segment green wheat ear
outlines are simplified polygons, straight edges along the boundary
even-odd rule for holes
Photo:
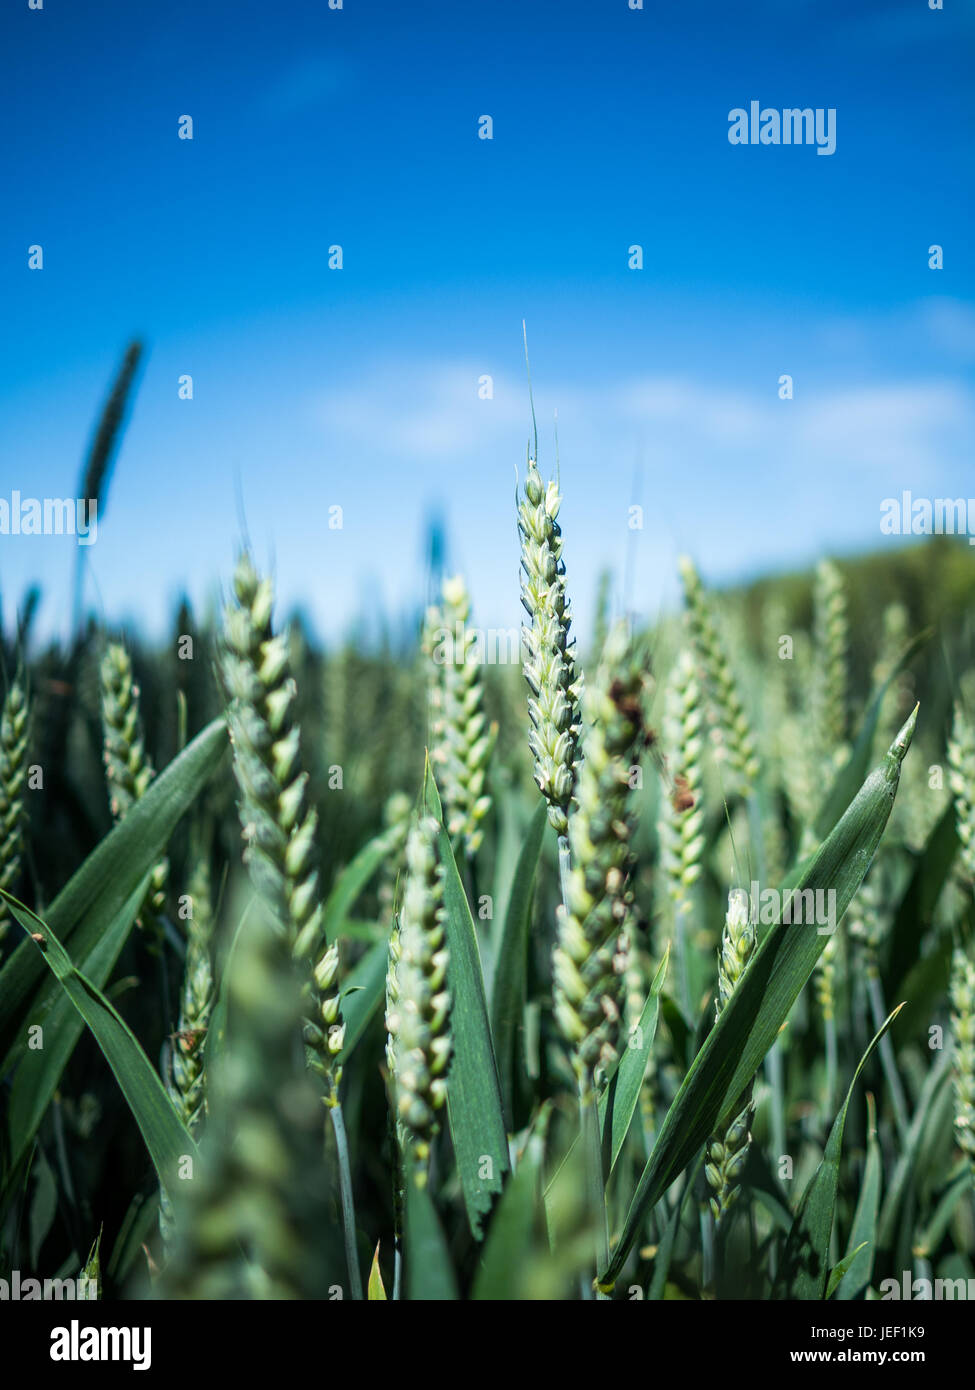
[[[534,778],[547,802],[549,819],[560,837],[566,836],[575,780],[580,726],[579,704],[582,684],[576,673],[574,641],[570,641],[571,611],[567,597],[561,533],[557,520],[562,498],[555,480],[543,485],[535,460],[529,458],[523,496],[518,507],[518,525],[521,538],[521,601],[532,622],[522,628],[524,674],[530,690],[528,705],[532,728],[528,739],[534,762]]]
[[[155,770],[146,751],[140,713],[140,690],[134,680],[130,656],[121,643],[109,643],[100,662],[101,707],[104,742],[103,755],[112,816],[116,822],[121,821],[135,803],[143,797],[155,776]],[[146,897],[140,909],[136,924],[146,932],[147,942],[154,951],[160,951],[164,935],[163,918],[169,874],[169,860],[163,857],[153,868]]]
[[[19,671],[7,691],[0,717],[0,888],[14,894],[19,881],[24,846],[25,802],[28,774],[29,710],[25,678]],[[5,903],[0,899],[0,943],[9,931],[11,916]]]
[[[746,796],[753,790],[760,768],[753,735],[724,646],[721,640],[706,592],[691,560],[685,556],[678,563],[684,590],[688,626],[698,663],[721,737],[721,746],[736,789]]]
[[[948,784],[954,800],[956,817],[956,829],[960,845],[960,858],[966,877],[975,881],[975,729],[960,700],[954,706],[952,728],[948,743]]]
[[[444,578],[441,605],[428,609],[422,642],[430,663],[429,694],[431,721],[431,760],[436,764],[443,798],[447,829],[452,838],[461,836],[467,856],[475,855],[483,840],[482,822],[491,808],[491,798],[486,793],[486,774],[497,732],[496,726],[489,726],[484,708],[484,686],[477,651],[477,633],[468,627],[471,609],[469,596],[461,576]]]
[[[749,1129],[753,1107],[751,1083],[744,1094],[742,1110],[731,1122],[723,1134],[710,1139],[705,1170],[708,1183],[713,1193],[710,1204],[715,1221],[720,1222],[736,1200],[739,1191],[738,1180],[747,1160],[751,1137]],[[755,949],[756,940],[754,927],[750,920],[748,895],[740,888],[730,894],[719,956],[718,973],[718,992],[715,1015],[717,1019],[730,1000]]]
[[[975,963],[959,948],[955,948],[952,959],[949,992],[952,1011],[951,1018],[954,1041],[954,1087],[955,1105],[954,1124],[958,1145],[968,1158],[975,1175]]]
[[[846,590],[843,578],[834,563],[824,559],[817,565],[813,588],[813,634],[815,658],[812,689],[812,703],[817,745],[825,751],[832,764],[840,764],[847,750],[847,655],[849,643]]]
[[[673,926],[675,935],[683,930],[683,924],[690,907],[689,891],[701,876],[705,844],[703,807],[701,801],[704,710],[700,687],[690,653],[683,648],[677,656],[667,681],[664,697],[663,746],[674,788],[674,796],[662,798],[658,824],[660,847],[660,864],[666,892],[666,917]],[[678,958],[683,959],[678,945]]]
[[[206,1057],[206,1037],[215,996],[212,960],[213,913],[209,863],[204,855],[197,860],[188,885],[191,916],[188,921],[187,946],[177,1030],[172,1039],[170,1074],[166,1079],[167,1090],[190,1135],[197,1138],[207,1112]],[[160,1189],[160,1230],[167,1244],[173,1239],[175,1223],[171,1202],[165,1190]]]
[[[637,819],[633,773],[647,738],[644,720],[648,676],[623,623],[612,628],[594,681],[585,693],[586,722],[576,805],[569,828],[573,864],[567,876],[566,910],[560,913],[554,961],[554,1015],[568,1046],[582,1102],[587,1103],[619,1055],[625,1023],[625,996],[629,946],[629,921],[633,897],[630,881],[632,862],[631,841]]]
[[[313,963],[306,989],[307,1005],[305,1036],[309,1066],[323,1079],[328,1103],[335,1104],[342,1075],[338,1057],[345,1038],[339,999],[339,949],[324,942],[316,841],[318,818],[307,797],[308,774],[301,767],[300,732],[294,710],[298,689],[291,673],[287,640],[272,629],[273,589],[270,579],[260,579],[247,552],[240,557],[234,576],[234,600],[225,608],[220,670],[227,699],[234,771],[240,795],[238,805],[246,865],[255,888],[267,905],[296,958]]]
[[[427,1180],[431,1144],[440,1128],[440,1115],[447,1096],[446,1073],[451,1051],[449,1020],[450,998],[445,984],[448,961],[442,906],[442,869],[437,856],[438,824],[432,817],[421,817],[411,827],[406,845],[406,877],[401,911],[391,939],[386,993],[387,1063],[395,1101],[396,1130],[417,1182],[422,1186]]]

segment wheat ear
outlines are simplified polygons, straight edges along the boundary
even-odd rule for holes
[[[567,1044],[584,1106],[618,1057],[625,1014],[625,977],[628,949],[627,923],[632,901],[630,844],[636,821],[633,771],[645,742],[644,703],[648,677],[622,622],[611,630],[598,671],[585,699],[586,720],[577,802],[570,825],[572,865],[567,878],[566,910],[560,914],[554,963],[554,1007],[556,1019]]]
[[[710,1140],[705,1168],[708,1183],[712,1190],[710,1205],[715,1221],[719,1223],[735,1201],[739,1192],[738,1181],[747,1159],[750,1140],[750,1125],[753,1106],[751,1084],[742,1099],[742,1108],[721,1136],[715,1136]],[[716,1020],[729,1002],[755,949],[756,940],[754,927],[750,919],[748,894],[739,889],[730,893],[718,964],[718,995],[716,1001]]]
[[[19,671],[7,691],[0,717],[0,888],[13,894],[18,884],[24,847],[25,803],[28,775],[29,712],[25,678]],[[0,943],[6,935],[11,921],[9,910],[4,902],[0,899]]]
[[[547,802],[549,819],[560,837],[566,837],[575,780],[580,723],[579,706],[581,683],[576,674],[574,641],[570,641],[571,613],[566,591],[562,536],[557,520],[562,500],[556,481],[543,484],[536,462],[529,458],[523,496],[518,506],[518,524],[521,537],[521,601],[532,622],[522,630],[523,671],[530,690],[528,705],[532,728],[528,739],[534,762],[535,780]]]
[[[472,606],[462,577],[454,576],[443,580],[441,606],[429,609],[423,642],[431,660],[430,699],[432,731],[431,756],[439,771],[448,832],[452,837],[461,836],[467,856],[474,856],[483,840],[482,821],[491,808],[491,799],[485,791],[487,769],[497,730],[488,724],[484,708],[484,688],[477,648],[477,635],[468,625]]]
[[[342,1071],[337,1059],[344,1040],[338,985],[338,949],[322,941],[322,909],[316,845],[318,817],[307,796],[308,775],[301,767],[300,730],[293,711],[298,690],[291,672],[286,638],[272,629],[273,585],[259,576],[246,552],[239,558],[234,577],[234,600],[225,611],[220,669],[229,704],[228,712],[245,861],[255,887],[267,903],[297,958],[314,963],[307,987],[306,1039],[309,1065],[322,1077],[329,1103],[335,1102]]]
[[[173,1035],[170,1067],[167,1088],[171,1099],[191,1135],[195,1137],[202,1126],[207,1110],[207,1095],[205,1061],[206,1054],[205,1043],[214,1000],[214,980],[211,955],[213,922],[209,863],[202,855],[197,861],[188,885],[190,908],[186,953],[177,1032]],[[171,1202],[165,1190],[160,1191],[160,1227],[164,1240],[168,1243],[173,1239],[175,1220]]]
[[[109,643],[100,662],[101,708],[104,739],[103,755],[112,814],[116,822],[121,821],[136,802],[142,798],[155,776],[155,770],[146,751],[140,713],[140,690],[133,677],[131,660],[125,647],[119,643]],[[164,934],[163,919],[169,874],[169,861],[164,857],[152,868],[149,887],[136,924],[145,931],[148,943],[155,952],[160,949]]]
[[[396,1128],[415,1179],[421,1187],[427,1181],[431,1144],[440,1127],[440,1116],[447,1094],[446,1073],[451,1051],[449,1021],[450,998],[445,984],[449,956],[442,918],[442,871],[437,854],[438,823],[431,817],[420,817],[410,829],[406,849],[406,876],[402,906],[390,945],[386,1006],[387,1064],[395,1098]]]
[[[752,732],[739,695],[736,682],[716,625],[706,593],[695,568],[689,558],[683,556],[679,565],[685,597],[688,625],[696,655],[722,738],[722,746],[737,789],[746,797],[753,790],[760,768]]]
[[[952,957],[949,992],[952,1009],[951,1018],[954,1042],[953,1070],[954,1074],[954,1124],[958,1145],[969,1160],[975,1175],[975,964],[960,948],[956,948]]]

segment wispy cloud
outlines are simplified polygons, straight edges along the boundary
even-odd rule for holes
[[[655,457],[692,467],[750,453],[753,468],[816,469],[820,475],[844,474],[850,469],[912,468],[920,475],[935,471],[958,456],[975,427],[975,391],[954,378],[899,377],[881,382],[798,385],[795,400],[779,400],[775,391],[739,391],[685,376],[646,374],[621,382],[548,384],[536,403],[543,438],[557,407],[563,446],[569,458],[596,460],[625,451],[632,458],[643,446]],[[493,379],[493,400],[478,399],[479,368],[472,363],[435,363],[386,365],[380,371],[317,396],[309,405],[310,416],[334,443],[432,465],[502,452],[517,460],[529,420],[525,385],[500,375]],[[960,317],[955,331],[968,331],[968,320]]]

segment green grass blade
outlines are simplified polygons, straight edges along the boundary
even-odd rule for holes
[[[544,1221],[541,1206],[541,1168],[544,1146],[534,1134],[529,1139],[525,1152],[514,1175],[509,1181],[493,1218],[484,1249],[472,1296],[475,1300],[508,1301],[525,1297],[524,1279],[543,1242]]]
[[[936,1103],[945,1090],[951,1091],[951,1060],[949,1050],[943,1049],[938,1054],[923,1083],[909,1131],[907,1146],[899,1156],[887,1191],[882,1203],[878,1231],[878,1244],[880,1249],[889,1249],[894,1242],[898,1218],[911,1184],[925,1132]]]
[[[868,1285],[872,1276],[876,1248],[877,1230],[882,1180],[882,1160],[876,1133],[876,1116],[873,1095],[867,1094],[868,1114],[867,1158],[850,1236],[844,1271],[836,1289],[835,1297],[841,1301],[855,1299]]]
[[[345,1035],[341,1058],[343,1065],[348,1060],[372,1019],[384,1000],[389,946],[385,939],[371,946],[348,974],[343,984],[342,1010],[345,1023]]]
[[[179,1179],[180,1163],[188,1157],[193,1160],[194,1171],[199,1157],[193,1140],[178,1114],[162,1083],[129,1027],[100,991],[77,969],[49,925],[11,897],[0,891],[28,936],[40,932],[44,941],[30,943],[50,969],[91,1031],[111,1068],[140,1130],[162,1186],[172,1194]]]
[[[870,1242],[863,1241],[848,1252],[843,1258],[830,1272],[825,1295],[827,1300],[832,1298],[838,1286],[843,1280],[859,1256],[867,1252]]]
[[[341,871],[324,904],[322,921],[325,942],[332,944],[342,933],[342,926],[367,885],[390,853],[388,832],[383,832],[367,843]]]
[[[705,1151],[703,1147],[696,1161],[691,1168],[683,1188],[667,1221],[654,1261],[650,1287],[647,1293],[647,1301],[659,1301],[664,1299],[669,1271],[686,1204],[697,1180],[697,1176],[704,1161]]]
[[[607,1171],[612,1172],[629,1129],[641,1090],[658,1020],[661,991],[665,982],[669,959],[669,946],[653,978],[650,992],[637,1026],[633,1031],[617,1067],[599,1100],[599,1115],[604,1150],[609,1149]]]
[[[406,1214],[406,1282],[409,1301],[454,1301],[459,1296],[447,1246],[433,1202],[426,1188],[419,1188],[413,1180],[407,1182],[405,1198]]]
[[[962,1198],[972,1191],[973,1175],[967,1156],[962,1161],[961,1169],[950,1183],[938,1201],[935,1211],[916,1243],[914,1253],[920,1258],[930,1258],[932,1253],[936,1250],[948,1227],[955,1210]]]
[[[108,923],[115,918],[163,853],[177,823],[194,802],[213,773],[228,743],[223,719],[213,721],[154,781],[144,796],[135,803],[124,819],[100,842],[47,909],[46,917],[52,932],[69,947],[79,963],[87,959]],[[0,973],[0,1075],[6,1074],[17,1054],[25,1047],[27,1024],[58,992],[34,946],[26,940],[15,949]]]
[[[806,1188],[787,1241],[777,1296],[791,1300],[821,1300],[825,1297],[829,1272],[828,1251],[839,1179],[839,1170],[846,1119],[855,1086],[865,1065],[900,1010],[896,1008],[885,1020],[863,1054],[852,1079],[843,1104],[834,1121],[821,1162]]]
[[[905,986],[913,971],[924,963],[921,950],[959,849],[955,807],[952,801],[946,808],[917,858],[909,881],[891,925],[884,987],[895,989],[890,997],[909,999],[913,1010],[917,1000],[917,990],[907,990]],[[943,993],[948,983],[947,957],[944,972],[936,974],[938,992]],[[921,1007],[930,1010],[932,1002],[926,999]]]
[[[139,1258],[145,1259],[144,1247],[158,1226],[159,1216],[159,1194],[157,1188],[150,1193],[138,1192],[130,1204],[117,1237],[108,1263],[107,1274],[110,1281],[117,1286],[122,1285]]]
[[[519,1031],[522,1027],[526,996],[527,951],[533,888],[547,820],[547,808],[544,801],[540,801],[529,825],[515,868],[507,904],[494,978],[491,1002],[491,1024],[506,1115],[511,1129],[514,1107],[515,1073]]]
[[[483,1220],[502,1188],[509,1161],[501,1094],[488,1017],[482,970],[473,920],[448,835],[442,824],[442,809],[434,780],[428,769],[424,791],[425,808],[440,822],[439,853],[444,870],[444,916],[449,956],[447,981],[451,1000],[452,1059],[448,1076],[447,1105],[451,1137],[472,1235],[480,1240]]]
[[[367,1301],[388,1301],[382,1276],[379,1260],[380,1243],[377,1243],[368,1279],[367,1296]]]
[[[612,1287],[648,1213],[709,1136],[734,1116],[736,1106],[773,1042],[819,957],[827,938],[803,922],[780,923],[771,927],[749,963],[732,996],[699,1051],[666,1116],[627,1213],[617,1248],[599,1283]],[[798,887],[836,893],[836,922],[842,918],[873,858],[892,808],[902,762],[912,737],[917,713],[916,708],[881,763],[872,771],[844,815],[809,864]]]
[[[12,1173],[29,1150],[70,1058],[85,1028],[85,1021],[65,992],[59,988],[44,1015],[29,1017],[27,1026],[38,1025],[42,1028],[43,1046],[24,1050],[14,1070],[6,1119],[8,1155],[7,1173]],[[84,977],[97,989],[104,989],[141,905],[148,882],[147,877],[105,930],[93,950],[81,964]]]

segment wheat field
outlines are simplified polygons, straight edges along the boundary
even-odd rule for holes
[[[33,631],[40,594],[22,596],[17,630],[4,632],[0,788],[0,1278],[87,1278],[100,1298],[438,1300],[881,1300],[904,1281],[975,1278],[975,668],[971,624],[975,560],[951,537],[721,591],[709,586],[707,554],[681,561],[682,607],[650,626],[620,610],[607,576],[591,633],[572,625],[572,534],[562,534],[556,473],[533,457],[522,463],[517,508],[524,628],[513,661],[489,660],[462,575],[443,575],[409,642],[321,644],[276,609],[273,576],[245,544],[226,564],[223,606],[201,614],[182,604],[161,647],[92,619],[77,587],[72,639],[42,642]],[[104,499],[139,353],[128,352],[86,464],[81,495]]]

